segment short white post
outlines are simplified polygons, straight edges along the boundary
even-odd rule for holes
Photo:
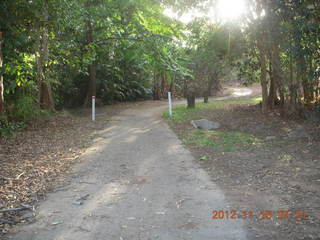
[[[172,105],[171,92],[168,92],[168,96],[169,108],[169,115],[172,116]]]
[[[92,96],[92,121],[95,121],[95,96]]]

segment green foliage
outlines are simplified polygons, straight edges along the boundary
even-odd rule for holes
[[[36,107],[36,106],[33,99],[32,98],[28,96],[24,96],[24,97],[19,98],[15,103],[12,113],[12,115],[11,117],[16,120],[27,121],[25,120],[31,119],[35,116],[35,112],[37,112]]]
[[[249,43],[247,43],[247,48],[241,59],[237,62],[238,70],[239,68],[238,76],[241,81],[244,85],[249,85],[254,83],[258,83],[260,80],[259,76],[260,72],[259,73],[260,68],[257,50],[256,48],[250,48]]]
[[[17,99],[13,105],[13,107],[8,114],[8,119],[20,122],[24,122],[25,123],[33,121],[40,117],[49,117],[50,113],[45,110],[40,109],[35,103],[34,99],[28,96],[22,96]]]
[[[263,92],[265,95],[263,98],[263,110],[272,109],[275,103],[281,103],[280,105],[283,109],[282,113],[295,114],[300,113],[304,105],[316,104],[319,99],[320,92],[319,89],[319,34],[320,30],[319,19],[319,4],[313,1],[295,1],[282,0],[278,1],[262,1],[257,4],[253,1],[247,2],[253,10],[247,13],[247,19],[249,19],[244,30],[246,37],[246,51],[240,63],[240,76],[246,84],[262,80]],[[264,11],[264,14],[259,17],[252,16],[254,12]]]
[[[174,91],[180,95],[186,95],[188,89],[193,88],[199,96],[210,95],[212,89],[219,89],[221,81],[232,73],[239,72],[242,79],[247,84],[258,81],[261,74],[261,67],[257,45],[257,35],[265,34],[265,54],[268,64],[268,85],[273,77],[277,84],[277,96],[287,103],[314,103],[319,97],[319,30],[318,5],[305,1],[290,1],[284,0],[266,3],[262,6],[268,13],[263,17],[255,18],[251,16],[243,29],[237,28],[236,24],[213,24],[205,19],[196,19],[187,26],[164,15],[164,4],[183,10],[198,6],[204,8],[210,2],[185,0],[177,1],[166,0],[162,1],[142,0],[132,1],[120,0],[36,0],[32,1],[12,0],[1,1],[0,16],[0,30],[3,34],[2,50],[4,66],[0,71],[4,79],[4,95],[9,120],[27,121],[44,113],[39,110],[43,89],[39,86],[50,85],[56,108],[80,106],[90,99],[91,88],[96,87],[95,96],[106,104],[118,101],[131,101],[152,98],[163,98],[169,90]],[[177,109],[172,119],[192,118],[191,109],[189,114]],[[279,62],[275,65],[276,53],[279,46]],[[303,93],[298,92],[303,88]]]
[[[181,25],[162,14],[163,9],[158,2],[146,0],[133,1],[97,0],[46,1],[40,0],[26,2],[18,0],[2,2],[0,10],[0,31],[4,33],[4,46],[3,50],[4,60],[4,68],[0,71],[4,74],[5,92],[5,98],[7,105],[22,106],[22,109],[31,109],[30,101],[19,100],[18,98],[29,97],[35,99],[39,96],[39,77],[51,84],[57,109],[82,105],[87,97],[89,89],[89,65],[96,63],[96,76],[97,98],[101,99],[103,103],[111,103],[117,101],[130,101],[151,98],[155,80],[154,70],[162,72],[168,76],[168,81],[173,84],[176,77],[188,75],[188,70],[182,67],[173,52],[177,53],[174,38],[179,38]],[[37,51],[39,36],[44,30],[48,30],[48,59],[45,63],[43,71],[39,73],[36,57],[41,57]],[[29,118],[27,111],[15,108],[18,112],[14,114],[10,113],[12,118]],[[88,23],[90,23],[92,32],[92,40],[88,41]],[[39,105],[39,101],[33,101],[35,108]],[[40,36],[40,44],[44,37]]]
[[[187,24],[186,32],[187,30],[184,50],[187,61],[185,65],[190,69],[194,78],[186,79],[186,83],[188,92],[193,92],[197,93],[197,96],[210,96],[215,94],[221,89],[221,85],[225,77],[231,78],[232,73],[237,66],[234,64],[241,56],[244,49],[240,46],[244,43],[243,36],[240,30],[229,24],[225,24],[211,23],[208,19],[202,18],[198,18]]]

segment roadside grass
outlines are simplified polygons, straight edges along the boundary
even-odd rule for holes
[[[245,98],[241,99],[235,99],[221,100],[217,100],[207,103],[208,104],[202,103],[196,103],[196,108],[191,109],[187,109],[185,105],[174,107],[172,116],[170,116],[168,112],[163,113],[163,117],[175,122],[181,122],[193,120],[198,118],[202,111],[213,110],[224,109],[228,108],[233,105],[248,104],[256,104],[260,102],[262,98]]]
[[[213,149],[216,151],[228,152],[232,152],[240,150],[247,150],[253,147],[257,147],[262,146],[263,140],[258,138],[251,134],[244,133],[239,131],[227,131],[221,130],[211,131],[183,129],[182,133],[179,135],[185,145],[188,145],[202,147]],[[199,119],[207,112],[222,109],[228,109],[236,105],[253,105],[260,102],[262,98],[244,98],[240,99],[217,100],[207,103],[197,103],[195,109],[189,109],[184,106],[178,106],[173,109],[173,114],[170,118],[168,112],[163,113],[163,117],[168,119],[173,125],[177,126],[185,124],[192,120]]]
[[[183,140],[184,145],[194,145],[202,147],[206,147],[211,148],[215,150],[226,152],[233,152],[239,150],[247,150],[252,147],[259,146],[262,142],[262,140],[252,135],[236,131],[210,131],[198,130],[194,130],[184,135]]]

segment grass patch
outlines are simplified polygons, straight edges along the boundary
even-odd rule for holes
[[[193,120],[199,118],[199,115],[202,111],[209,110],[225,109],[233,105],[250,104],[256,104],[260,102],[262,98],[245,98],[243,99],[237,99],[221,100],[217,100],[207,103],[208,104],[202,103],[198,103],[196,104],[196,108],[192,109],[188,109],[185,105],[179,106],[173,108],[173,114],[170,118],[168,111],[163,114],[163,117],[177,122],[188,121]]]
[[[216,151],[231,152],[250,149],[250,148],[260,146],[263,141],[253,135],[237,131],[202,131],[204,130],[188,130],[184,131],[180,136],[184,144],[213,149]],[[188,122],[192,120],[198,119],[207,112],[224,109],[229,109],[236,105],[243,105],[241,104],[251,105],[258,104],[261,98],[242,98],[238,99],[218,100],[207,103],[197,103],[196,108],[192,109],[188,109],[184,105],[175,107],[173,110],[173,114],[170,118],[168,112],[163,113],[163,117],[167,118],[171,121],[176,125],[179,125]],[[201,160],[205,162],[205,158]]]
[[[252,135],[236,131],[230,131],[226,132],[222,131],[212,131],[196,130],[192,130],[188,135],[184,137],[183,142],[187,145],[192,145],[211,148],[221,151],[226,152],[233,152],[239,150],[249,149],[251,147],[257,146],[263,141]]]
[[[195,108],[191,109],[185,107],[187,106],[180,106],[173,108],[173,113],[171,117],[170,116],[168,112],[163,113],[163,117],[164,117],[171,120],[176,121],[189,121],[193,119],[192,117],[195,113],[199,112],[200,108],[200,107]]]

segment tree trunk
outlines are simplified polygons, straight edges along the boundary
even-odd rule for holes
[[[315,93],[316,104],[319,104],[320,106],[320,81],[318,81],[315,87],[316,90]]]
[[[257,33],[256,40],[257,47],[259,51],[259,61],[261,73],[260,76],[260,82],[262,90],[262,102],[261,104],[262,112],[265,113],[267,112],[268,102],[268,96],[267,75],[267,67],[266,60],[267,46],[266,48],[267,35],[264,29],[262,29]],[[256,12],[259,16],[262,12],[267,6],[265,5],[264,1],[260,0],[256,0]]]
[[[43,110],[44,109],[52,111],[54,110],[54,104],[53,100],[52,91],[50,83],[43,81],[42,80],[40,87],[40,106]]]
[[[94,61],[88,66],[89,76],[89,82],[88,86],[89,86],[85,103],[85,106],[90,106],[90,103],[93,96],[96,96],[96,61]],[[93,43],[93,31],[92,24],[90,18],[89,18],[86,23],[87,30],[86,31],[86,44],[88,45]]]
[[[212,88],[214,84],[215,78],[211,76],[209,76],[208,86],[207,91],[207,95],[210,96],[212,95]]]
[[[272,65],[270,64],[269,74],[270,78],[269,94],[268,99],[268,108],[273,109],[273,108],[278,102],[277,91],[277,87],[274,78],[273,74]]]
[[[46,79],[42,79],[41,85],[40,88],[40,103],[42,108],[48,110],[54,110],[54,104],[50,82],[46,81]],[[43,68],[47,65],[49,58],[49,50],[48,45],[49,41],[48,36],[48,30],[47,26],[44,27],[43,38],[43,64]],[[43,70],[44,76],[46,75],[45,70]],[[47,15],[46,18],[48,17]]]
[[[3,78],[2,70],[3,62],[2,45],[3,40],[2,36],[2,32],[0,32],[0,70],[1,68],[0,77],[0,116],[4,114],[5,110],[4,91]]]
[[[174,80],[172,80],[169,87],[169,91],[171,92],[172,96],[174,95],[175,87]]]
[[[153,100],[160,100],[160,91],[159,82],[157,78],[157,73],[155,69],[153,72]]]
[[[96,63],[94,62],[90,64],[88,68],[89,74],[89,83],[87,95],[86,99],[85,106],[89,107],[91,102],[92,96],[96,96]]]
[[[48,6],[44,6],[44,25],[37,28],[38,34],[36,44],[36,56],[37,74],[37,78],[39,93],[39,102],[40,108],[52,111],[54,110],[54,103],[52,91],[51,87],[50,82],[46,81],[46,77],[45,66],[47,65],[49,58],[49,50],[48,46],[49,42],[48,25],[47,27],[48,19]]]
[[[195,95],[190,94],[190,95],[187,96],[188,109],[189,108],[195,108],[196,106],[196,99]]]
[[[195,100],[196,98],[194,92],[190,92],[189,94],[188,92],[187,99],[187,108],[195,108]]]
[[[204,103],[208,103],[209,102],[209,98],[210,94],[209,91],[210,93],[209,87],[205,90],[204,91],[204,96],[203,94],[204,99]],[[209,86],[209,83],[208,84]]]
[[[266,61],[266,57],[262,41],[259,39],[257,40],[257,44],[259,51],[259,60],[261,72],[260,77],[260,81],[262,89],[262,112],[265,113],[267,112],[268,91],[267,86],[267,70]]]
[[[312,104],[311,103],[314,99],[315,86],[313,81],[312,80],[314,79],[304,78],[302,79],[302,84],[303,88],[304,102],[308,105]],[[310,74],[311,75],[313,71],[312,60],[312,58],[309,59],[309,65],[308,63],[309,68],[308,71]]]
[[[271,47],[272,48],[271,57],[271,61],[273,72],[273,78],[277,87],[279,91],[280,98],[280,102],[283,107],[285,107],[286,102],[285,93],[284,78],[283,71],[281,67],[280,50],[279,44],[278,44],[275,42],[274,41]]]
[[[160,88],[161,94],[161,98],[166,98],[167,96],[166,91],[167,93],[168,88],[167,83],[167,79],[166,74],[164,71],[161,75],[161,90]]]

